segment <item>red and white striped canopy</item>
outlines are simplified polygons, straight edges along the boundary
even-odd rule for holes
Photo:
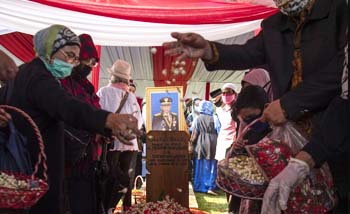
[[[238,84],[242,75],[238,72],[223,72],[207,73],[200,60],[188,68],[191,75],[187,74],[182,77],[159,76],[159,68],[171,66],[171,60],[165,60],[163,55],[150,53],[150,46],[160,46],[163,42],[172,40],[170,33],[174,31],[183,32],[195,32],[199,33],[209,40],[221,41],[225,43],[243,43],[254,35],[253,31],[259,28],[261,20],[277,12],[271,0],[239,0],[235,1],[213,0],[85,0],[4,0],[0,1],[0,35],[12,32],[22,32],[25,37],[17,35],[6,42],[4,36],[0,36],[0,48],[11,52],[19,63],[25,61],[33,55],[30,42],[30,36],[35,34],[39,30],[53,24],[62,24],[70,28],[77,34],[88,33],[93,37],[95,44],[101,45],[101,57],[99,83],[104,85],[107,80],[107,67],[111,66],[115,59],[125,59],[133,65],[133,77],[139,89],[138,95],[143,96],[142,87],[162,85],[161,81],[171,80],[175,84],[187,86],[186,97],[198,96],[204,97],[205,88],[210,81],[210,88],[215,88],[226,82],[233,82]],[[21,51],[21,47],[27,50]]]

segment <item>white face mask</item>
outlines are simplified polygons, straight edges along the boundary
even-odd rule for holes
[[[309,2],[311,0],[286,0],[274,0],[274,1],[276,5],[280,10],[283,14],[290,16],[295,16],[299,15],[301,11],[303,11],[306,6]]]

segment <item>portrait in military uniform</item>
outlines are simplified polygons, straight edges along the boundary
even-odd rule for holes
[[[182,86],[171,86],[169,87],[150,87],[146,88],[146,116],[145,120],[146,124],[146,130],[149,131],[153,130],[160,131],[175,131],[184,130],[186,124],[185,123],[184,116],[180,116],[184,114],[183,111],[183,106],[182,102],[183,98],[182,91]]]
[[[178,116],[177,113],[171,112],[172,102],[173,101],[171,97],[164,97],[159,100],[160,104],[160,112],[153,115],[152,122],[152,130],[171,131],[175,131],[179,130]]]

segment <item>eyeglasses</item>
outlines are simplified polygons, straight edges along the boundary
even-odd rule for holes
[[[90,58],[92,59],[85,60],[81,60],[81,63],[92,68],[97,66],[98,64],[97,60],[94,58]]]
[[[80,64],[80,60],[79,57],[74,54],[75,53],[70,52],[66,52],[60,49],[58,50],[64,55],[67,60],[67,62],[75,65],[79,65]]]
[[[229,95],[234,94],[234,92],[228,91],[224,91],[223,90],[222,95]]]

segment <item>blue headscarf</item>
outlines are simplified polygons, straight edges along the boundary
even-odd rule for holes
[[[199,104],[200,114],[205,114],[210,116],[213,115],[214,109],[212,102],[204,100],[202,100]]]

